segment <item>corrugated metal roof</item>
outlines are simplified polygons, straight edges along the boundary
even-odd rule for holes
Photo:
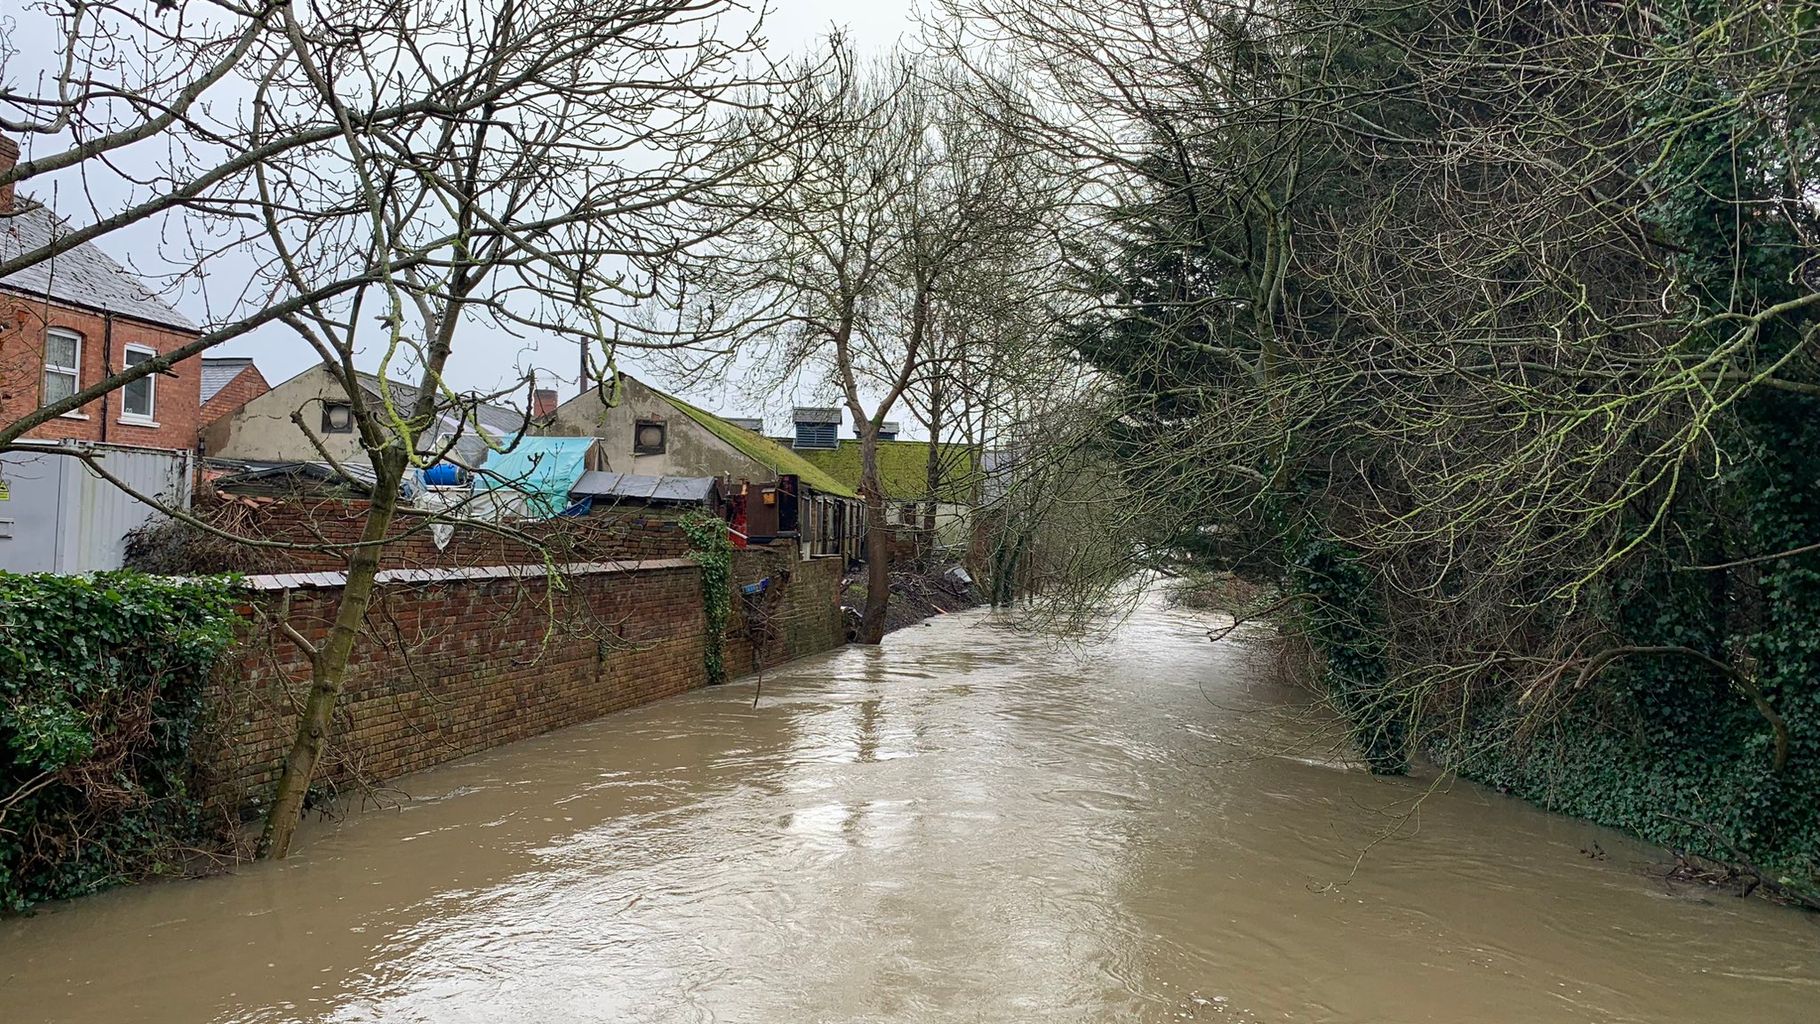
[[[210,468],[223,473],[213,481],[218,488],[229,490],[254,485],[263,485],[273,489],[288,490],[317,485],[369,493],[375,481],[375,475],[370,464],[353,461],[343,463],[340,471],[330,463],[311,461],[236,460],[211,458],[205,461]]]
[[[83,243],[0,279],[0,288],[13,292],[99,310],[181,330],[197,331],[197,325],[149,290],[138,277],[113,260],[92,243]],[[22,199],[11,216],[0,216],[0,262],[37,250],[70,232],[66,225],[41,204]]]
[[[200,377],[201,389],[201,401],[205,404],[229,384],[245,369],[253,365],[253,360],[249,358],[233,358],[203,357]]]
[[[718,481],[713,477],[656,476],[597,471],[589,471],[582,474],[571,489],[571,495],[679,503],[707,503],[713,500]]]
[[[439,400],[438,429],[433,433],[457,436],[454,456],[469,467],[480,465],[494,454],[486,439],[477,436],[472,423],[465,419],[467,410],[448,408],[446,400]],[[492,438],[494,444],[502,446],[510,445],[528,425],[527,411],[493,403],[482,402],[473,407],[473,418]],[[387,385],[394,405],[405,412],[415,405],[419,392],[415,385],[392,381]],[[359,373],[360,383],[376,400],[379,396],[379,379],[375,374]]]

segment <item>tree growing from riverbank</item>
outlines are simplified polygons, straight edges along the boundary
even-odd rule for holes
[[[1080,290],[1097,304],[1062,341],[1098,368],[1116,405],[1103,430],[1132,496],[1121,529],[1125,546],[1270,582],[1290,598],[1288,624],[1313,640],[1326,688],[1376,770],[1399,771],[1417,747],[1534,797],[1699,853],[1750,862],[1791,890],[1820,892],[1820,812],[1799,796],[1820,781],[1820,672],[1808,626],[1820,610],[1820,483],[1804,455],[1818,400],[1814,106],[1820,32],[1810,13],[1780,4],[1651,3],[1606,11],[1531,4],[1194,6],[1120,0],[1093,12],[1046,0],[982,0],[952,5],[970,41],[990,40],[1057,98],[1048,135],[1103,199],[1098,223],[1080,247]]]

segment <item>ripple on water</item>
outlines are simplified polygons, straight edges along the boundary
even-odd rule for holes
[[[1427,780],[1374,780],[1337,755],[1332,722],[1254,675],[1252,650],[1207,642],[1205,617],[1148,607],[1091,645],[1055,645],[970,614],[767,673],[757,710],[750,683],[700,691],[402,780],[401,789],[433,797],[308,828],[300,852],[283,866],[252,865],[227,878],[117,892],[0,925],[0,1021],[277,1022],[281,1021],[928,1022],[1384,1021],[1465,1024],[1811,1022],[1820,983],[1820,925],[1762,901],[1664,895],[1660,852],[1461,783],[1429,794]]]

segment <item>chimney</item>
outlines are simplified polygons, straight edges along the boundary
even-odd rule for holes
[[[553,389],[538,388],[533,391],[533,396],[531,412],[534,419],[542,419],[554,412],[558,405],[557,392]]]
[[[15,168],[20,154],[19,145],[9,137],[0,135],[0,176],[4,176]],[[0,215],[12,213],[14,208],[15,183],[8,182],[0,186]]]

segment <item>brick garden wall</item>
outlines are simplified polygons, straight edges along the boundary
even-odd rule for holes
[[[735,592],[724,651],[724,662],[731,677],[841,646],[845,641],[845,625],[839,605],[844,564],[840,558],[820,558],[805,562],[798,558],[795,543],[781,543],[735,551],[732,566]],[[748,600],[737,592],[742,585],[771,579],[772,588]],[[754,644],[748,636],[758,634],[760,659],[754,660]]]
[[[323,773],[329,781],[382,780],[693,689],[706,683],[700,570],[686,559],[669,557],[564,575],[554,591],[547,576],[381,584],[351,666]],[[332,620],[340,590],[316,588],[257,593],[248,607],[247,638],[214,687],[215,727],[202,763],[209,765],[217,800],[244,807],[262,805],[276,781],[310,674],[304,654],[269,622],[280,613],[311,642],[321,641]],[[761,615],[773,625],[760,661],[767,666],[838,646],[845,638],[837,602],[840,574],[839,559],[799,561],[793,544],[737,553],[734,564],[735,586],[768,577],[774,580]],[[730,675],[741,676],[754,665],[740,598],[735,597],[725,656]]]

